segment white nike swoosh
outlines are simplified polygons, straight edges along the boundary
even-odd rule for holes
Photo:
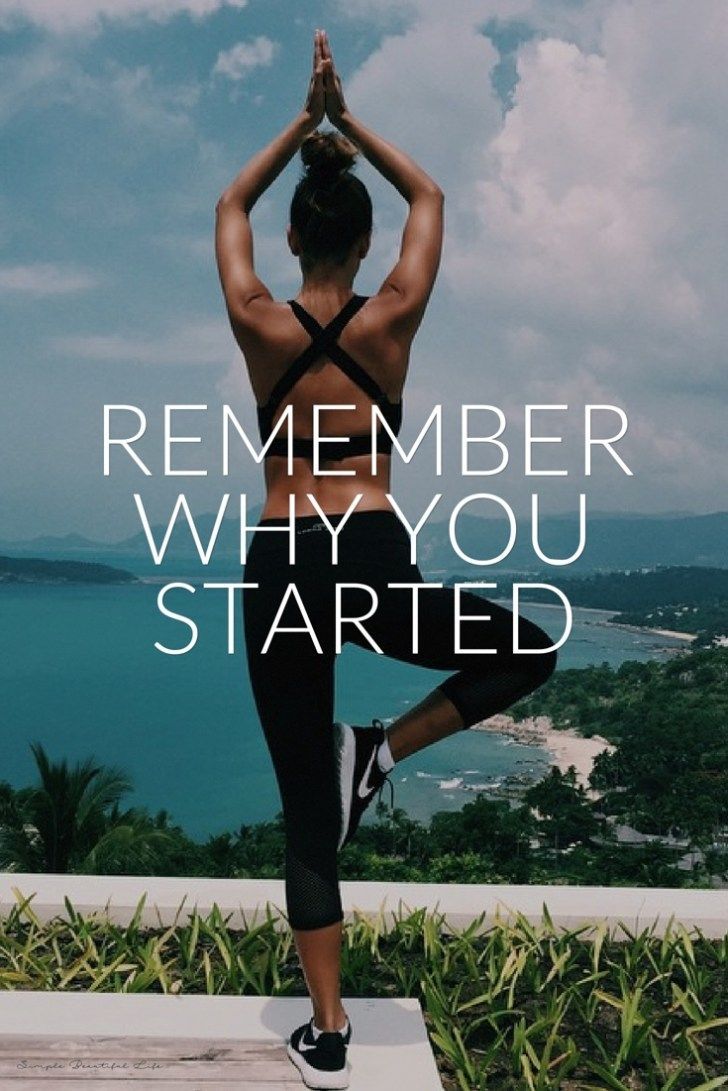
[[[298,1047],[300,1052],[311,1050],[316,1048],[316,1043],[312,1044],[305,1044],[301,1042]]]
[[[373,750],[366,768],[358,786],[357,793],[360,798],[363,798],[374,789],[373,785],[369,784],[369,775],[377,753],[376,748]]]

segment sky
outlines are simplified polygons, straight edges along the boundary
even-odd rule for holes
[[[0,114],[3,172],[0,194],[0,312],[2,316],[0,539],[74,533],[111,541],[140,529],[132,494],[139,491],[152,518],[166,519],[180,490],[196,512],[216,510],[225,491],[261,500],[261,467],[240,454],[226,479],[220,473],[220,409],[226,402],[253,431],[254,407],[241,358],[227,324],[213,257],[214,205],[243,162],[294,117],[306,95],[314,27],[328,29],[351,112],[417,158],[446,194],[446,240],[441,274],[413,348],[402,438],[412,440],[435,404],[442,404],[448,458],[440,479],[426,450],[408,466],[396,466],[393,491],[415,515],[437,491],[444,494],[442,513],[470,492],[495,492],[521,513],[537,490],[547,512],[576,511],[579,492],[587,492],[589,510],[636,512],[714,511],[726,508],[726,304],[728,153],[728,7],[723,0],[593,0],[320,0],[0,0]],[[257,270],[279,299],[297,292],[300,272],[285,243],[288,203],[300,167],[294,160],[253,211]],[[498,405],[506,414],[510,464],[497,476],[461,478],[457,458],[460,407],[464,402]],[[357,168],[375,200],[375,240],[355,288],[374,293],[395,259],[406,206],[364,161]],[[108,403],[136,404],[147,414],[148,431],[138,448],[154,471],[149,478],[121,457],[102,474],[102,409]],[[582,416],[585,403],[618,404],[627,414],[630,428],[618,448],[634,474],[628,476],[604,453],[588,479],[583,475]],[[181,431],[204,439],[179,451],[180,466],[209,469],[207,476],[165,478],[162,472],[162,414],[164,404],[207,405],[207,411],[179,417]],[[539,447],[538,466],[569,469],[568,476],[528,478],[523,473],[524,404],[568,405],[538,418],[542,434],[563,434],[562,444]]]

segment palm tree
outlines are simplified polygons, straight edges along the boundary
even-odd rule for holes
[[[0,866],[8,870],[59,873],[72,871],[86,873],[153,873],[163,858],[163,853],[173,839],[171,832],[154,824],[145,811],[138,809],[119,810],[119,802],[132,788],[132,782],[122,770],[98,764],[90,757],[69,768],[67,760],[52,763],[41,743],[32,743],[31,748],[39,772],[39,784],[15,794],[15,806],[5,805],[0,833]]]

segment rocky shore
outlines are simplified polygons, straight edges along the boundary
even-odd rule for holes
[[[556,730],[550,717],[543,715],[517,721],[507,714],[499,714],[473,726],[472,730],[485,730],[508,737],[523,745],[542,748],[550,754],[555,765],[564,772],[574,765],[578,782],[589,791],[588,779],[596,756],[605,751],[611,751],[615,748],[602,736],[596,735],[589,737],[582,736],[572,729]]]

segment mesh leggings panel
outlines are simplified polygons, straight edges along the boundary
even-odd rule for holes
[[[289,842],[286,847],[285,868],[285,884],[289,923],[293,929],[309,930],[325,927],[343,919],[343,911],[335,863],[335,847],[328,863],[321,860],[313,862],[313,866],[298,858]]]

